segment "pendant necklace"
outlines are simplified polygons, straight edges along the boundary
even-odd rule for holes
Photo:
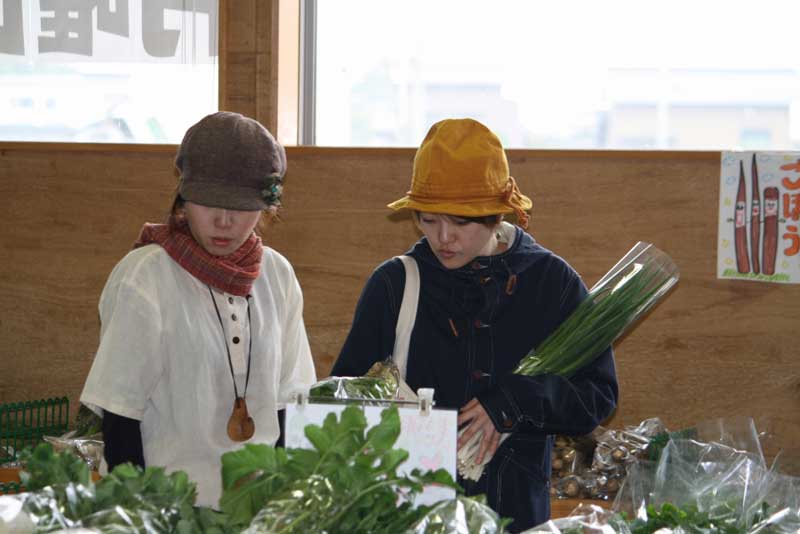
[[[250,309],[250,295],[247,296],[247,310],[249,334],[249,340],[246,379],[243,394],[239,396],[235,378],[230,350],[228,346],[225,330],[219,309],[210,286],[207,286],[223,333],[223,338],[234,388],[235,398],[233,409],[227,424],[227,434],[231,440],[239,442],[249,440],[254,434],[255,428],[253,419],[249,415],[246,402],[246,393],[249,382],[251,364],[252,348],[252,325]]]

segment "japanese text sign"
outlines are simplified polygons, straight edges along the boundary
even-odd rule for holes
[[[203,63],[213,62],[218,54],[218,0],[1,0],[0,5],[0,55],[22,56],[29,60],[85,61],[96,60],[122,62],[120,61]]]

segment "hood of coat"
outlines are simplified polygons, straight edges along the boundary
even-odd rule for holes
[[[503,221],[499,230],[509,244],[507,251],[491,256],[479,256],[463,267],[456,269],[448,269],[443,266],[434,253],[425,237],[421,238],[406,254],[415,258],[419,263],[425,289],[435,299],[445,305],[454,305],[461,315],[476,316],[486,316],[490,319],[495,305],[500,303],[503,295],[513,295],[520,275],[534,264],[547,258],[553,253],[537,243],[533,237],[517,226]]]
[[[453,275],[457,277],[475,277],[479,271],[481,276],[497,273],[509,273],[518,274],[524,271],[534,263],[547,257],[551,252],[538,244],[533,237],[517,226],[503,221],[499,230],[511,244],[503,253],[492,256],[479,256],[465,266],[458,269],[448,269],[443,266],[434,253],[425,237],[421,238],[406,254],[412,256],[418,261],[428,265],[433,268]]]

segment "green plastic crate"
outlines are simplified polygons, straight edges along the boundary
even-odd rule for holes
[[[0,464],[16,460],[18,453],[25,448],[35,446],[46,435],[62,435],[68,431],[69,402],[67,397],[63,397],[13,403],[0,404]]]
[[[14,494],[21,493],[23,489],[20,483],[12,482],[5,482],[7,483],[0,482],[0,495]]]

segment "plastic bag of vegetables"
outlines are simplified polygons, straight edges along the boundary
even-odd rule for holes
[[[23,484],[29,492],[18,496],[22,501],[22,508],[35,525],[35,534],[61,530],[83,528],[106,534],[161,534],[172,533],[225,534],[233,531],[228,525],[224,515],[207,508],[195,507],[195,485],[184,471],[175,471],[168,474],[161,467],[149,467],[143,470],[130,464],[119,465],[110,473],[95,483],[91,480],[89,468],[82,459],[69,451],[55,452],[50,444],[42,443],[31,452],[23,455],[26,469],[19,474]]]
[[[527,534],[545,532],[552,534],[579,532],[602,532],[606,534],[652,534],[656,532],[702,534],[795,534],[800,531],[800,479],[779,473],[768,468],[757,443],[750,450],[730,446],[732,442],[743,443],[737,436],[724,432],[721,436],[728,444],[713,441],[707,442],[696,439],[674,438],[668,441],[657,462],[643,461],[633,464],[611,511],[582,505],[574,510],[569,517],[553,520],[528,530]],[[721,429],[737,428],[737,421],[722,421]]]
[[[401,377],[398,368],[391,359],[374,363],[364,376],[358,377],[330,377],[315,384],[310,388],[309,394],[312,399],[317,400],[326,398],[341,400],[389,400],[394,399],[414,401],[417,397]]]
[[[664,296],[678,280],[680,272],[669,256],[651,244],[639,242],[629,252],[590,289],[586,297],[568,317],[544,341],[521,360],[514,372],[521,375],[534,376],[547,373],[568,377],[593,360],[607,348]],[[492,458],[487,454],[480,465],[476,461],[483,433],[479,432],[458,453],[458,471],[466,479],[479,480],[485,466]],[[508,434],[503,434],[501,441],[507,438]]]
[[[472,497],[459,496],[454,499],[442,501],[435,506],[409,530],[407,534],[501,534],[505,531],[503,526],[511,521],[502,519],[489,507],[482,496]]]

